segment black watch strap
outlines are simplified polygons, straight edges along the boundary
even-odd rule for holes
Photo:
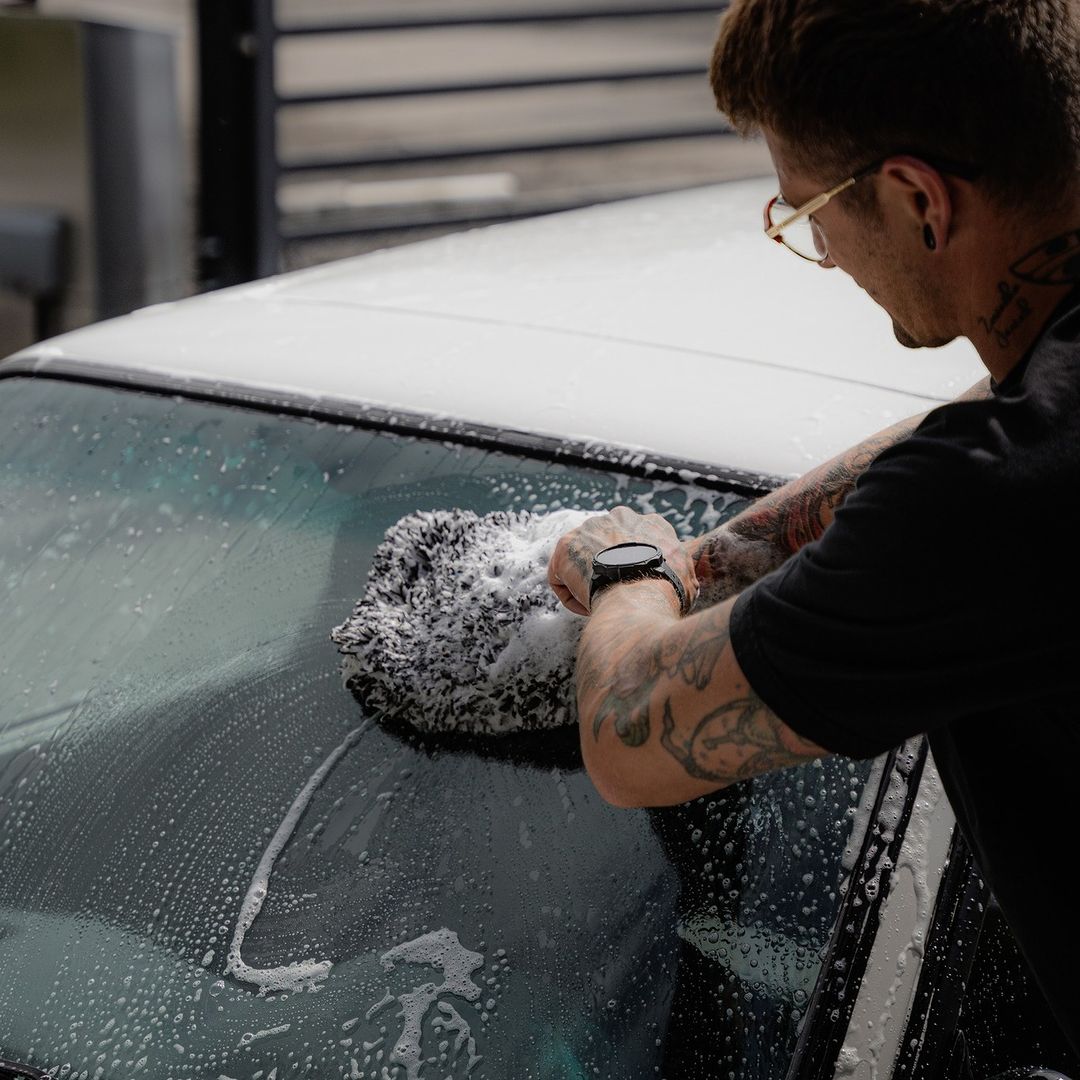
[[[590,583],[589,604],[591,609],[594,597],[606,587],[623,582],[646,579],[666,579],[674,588],[679,601],[681,614],[686,615],[689,610],[689,597],[686,589],[678,576],[665,561],[656,566],[628,568],[617,576],[598,576],[594,573]]]

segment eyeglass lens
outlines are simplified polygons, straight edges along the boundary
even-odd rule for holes
[[[825,238],[819,226],[808,217],[804,216],[787,226],[780,235],[782,242],[797,254],[806,259],[817,262],[826,258],[828,253]],[[778,224],[795,213],[795,208],[779,197],[769,206],[769,218],[771,226]]]

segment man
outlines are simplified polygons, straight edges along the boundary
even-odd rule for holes
[[[937,347],[963,335],[974,344],[990,377],[958,401],[890,429],[762,500],[718,531],[682,546],[665,520],[617,507],[562,538],[548,567],[550,584],[567,607],[589,617],[579,650],[577,684],[584,762],[603,797],[620,806],[677,804],[757,774],[831,753],[866,758],[925,731],[958,820],[1059,1021],[1080,1050],[1080,947],[1075,929],[1060,922],[1076,906],[1065,884],[1076,806],[1073,773],[1080,758],[1080,224],[1080,0],[734,0],[721,28],[711,68],[716,101],[740,130],[762,132],[777,170],[781,194],[766,208],[767,234],[809,260],[846,271],[892,316],[896,338],[909,347]],[[665,566],[648,549],[617,547],[634,540],[659,547]]]

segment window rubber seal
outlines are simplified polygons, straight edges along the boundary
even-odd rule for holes
[[[49,1074],[34,1067],[6,1059],[0,1057],[0,1080],[49,1080]]]
[[[464,445],[654,480],[670,480],[757,499],[789,481],[791,477],[748,471],[681,459],[641,449],[591,440],[567,439],[513,428],[501,428],[446,416],[386,407],[358,400],[329,397],[306,399],[287,396],[269,389],[222,381],[187,378],[165,373],[120,369],[103,363],[35,358],[32,354],[0,363],[0,378],[27,377],[79,383],[227,405],[360,427],[439,441],[451,440]]]
[[[924,1080],[943,1075],[953,1049],[970,974],[975,960],[991,895],[971,850],[960,829],[955,828],[951,839],[946,870],[938,889],[917,982],[894,1068],[894,1075],[914,1080]]]
[[[859,855],[851,871],[785,1080],[833,1080],[839,1055],[844,1043],[881,920],[882,910],[890,890],[892,870],[896,865],[916,801],[928,754],[928,740],[918,735],[887,755],[866,832],[862,839]],[[899,818],[891,828],[883,813],[892,777],[899,774],[907,783]]]

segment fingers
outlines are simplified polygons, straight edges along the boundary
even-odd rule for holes
[[[560,538],[548,563],[547,576],[548,584],[561,603],[572,612],[578,615],[586,616],[590,613],[587,605],[575,595],[574,591],[567,582],[580,576],[576,571],[569,554],[572,534],[567,534]],[[576,582],[579,589],[588,589],[588,581]]]
[[[576,614],[589,615],[588,594],[591,576],[591,561],[596,552],[613,545],[634,540],[654,544],[662,549],[668,562],[683,581],[691,600],[697,597],[698,585],[692,560],[688,557],[672,524],[660,514],[643,515],[625,505],[618,505],[605,514],[597,514],[558,540],[548,565],[548,584],[563,605]]]
[[[560,601],[566,608],[575,614],[582,616],[588,616],[590,613],[589,609],[579,602],[567,588],[563,585],[554,585],[553,590]]]

